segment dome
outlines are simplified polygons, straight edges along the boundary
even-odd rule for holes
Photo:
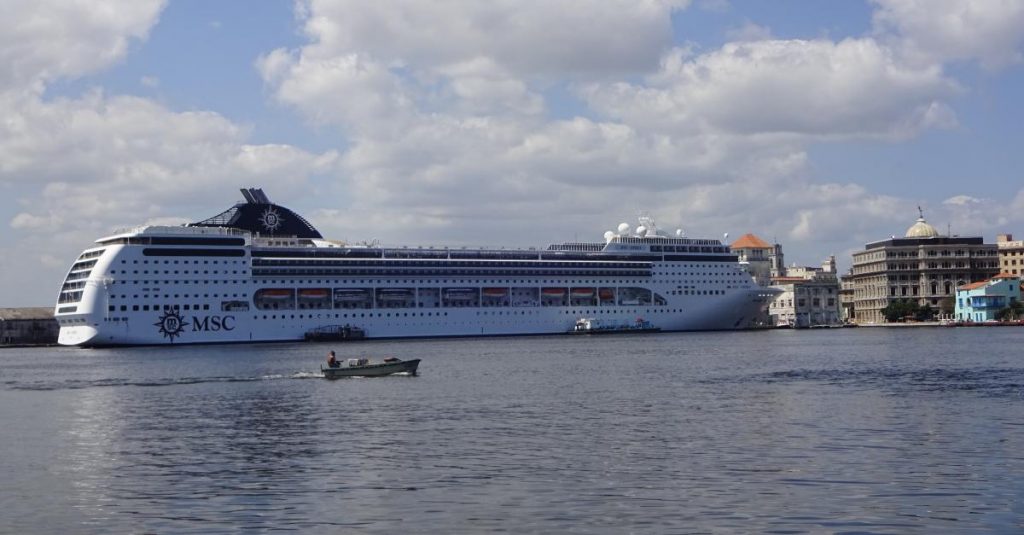
[[[910,238],[927,238],[938,237],[939,235],[938,231],[931,225],[927,223],[923,217],[919,217],[913,225],[906,232],[905,237]]]

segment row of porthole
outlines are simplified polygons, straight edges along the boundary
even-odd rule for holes
[[[236,280],[207,280],[203,281],[197,280],[190,281],[190,280],[120,280],[111,281],[115,284],[120,284],[125,285],[130,283],[135,285],[142,284],[193,284],[207,286],[225,284],[241,284],[252,283],[256,282],[242,279]]]
[[[375,315],[372,313],[367,314],[364,313],[360,314],[352,314],[351,319],[357,318],[392,317],[392,313],[378,313]],[[433,313],[419,313],[419,317],[428,316],[435,316],[439,317],[448,315],[448,312],[440,313],[435,314]],[[301,314],[297,318],[294,314],[287,316],[282,314],[280,319],[305,319],[307,318]],[[335,319],[341,318],[346,319],[350,318],[348,314],[334,314]],[[276,315],[263,315],[261,319],[278,319]],[[410,313],[404,313],[404,316],[396,312],[394,317],[409,317]],[[316,318],[311,314],[308,319],[320,319],[321,315],[317,314]],[[253,316],[253,319],[259,320],[261,316]],[[412,313],[412,317],[417,317],[416,313]],[[325,316],[330,319],[330,313]]]
[[[333,314],[334,319],[381,318],[426,317],[439,317],[448,316],[447,312],[440,313],[424,312],[416,313],[411,313],[371,313],[351,314]],[[620,309],[612,310],[592,309],[594,310],[567,310],[562,313],[571,316],[585,314],[634,314],[638,312],[651,313],[680,313],[682,309],[653,310],[649,309],[639,310],[624,310]],[[534,315],[539,313],[535,311],[483,312],[478,311],[475,315]],[[298,316],[292,315],[281,315],[280,319],[307,319],[305,315],[299,314]],[[278,319],[278,315],[256,315],[252,319]],[[330,318],[332,314],[320,315],[315,316],[311,314],[308,319]]]
[[[190,274],[197,275],[201,273],[197,270],[192,271],[186,270],[182,270],[180,274],[188,275]],[[165,269],[162,273],[166,275],[173,274],[179,274],[178,270],[171,271]],[[212,271],[212,273],[208,270],[204,270],[202,274],[220,274],[221,272],[217,270]],[[235,270],[230,272],[232,274],[236,274],[246,275],[247,271],[239,271]],[[158,270],[153,270],[153,274],[158,276],[162,272]],[[108,274],[116,275],[119,271],[113,270]],[[128,274],[128,270],[121,270],[120,274]],[[149,270],[143,270],[141,274],[150,274]],[[131,274],[139,274],[139,270],[133,270]],[[229,274],[229,273],[226,269],[223,274]]]
[[[164,260],[163,264],[179,264],[179,262],[183,264],[189,264],[190,260],[185,260],[181,261],[175,260],[174,261]],[[234,263],[246,264],[246,261],[229,261],[225,260],[223,264],[236,264]],[[221,262],[217,260],[210,261],[205,259],[202,264],[208,264],[210,263],[217,264]],[[160,264],[160,260],[155,260],[152,262],[155,266]],[[150,260],[143,260],[142,264],[149,264]],[[201,262],[196,259],[193,263],[197,265]],[[121,260],[121,264],[126,264],[128,260]],[[138,264],[139,260],[133,260],[132,264]]]
[[[185,295],[174,294],[172,298],[201,298],[198,294],[194,295],[184,294]],[[246,294],[232,294],[230,297],[228,294],[224,294],[224,298],[232,297],[235,298],[246,298]],[[147,299],[151,298],[155,299],[159,299],[160,295],[155,294],[151,295],[143,295],[142,298]],[[119,298],[128,299],[128,295],[115,295],[111,294],[111,299],[117,299]],[[170,299],[172,295],[168,294],[164,294],[163,299]],[[213,294],[212,298],[218,298],[222,297],[218,294]],[[209,294],[204,294],[202,298],[211,298]],[[140,295],[133,295],[132,299],[139,299]]]
[[[152,311],[171,310],[180,310],[182,309],[188,311],[192,310],[197,311],[203,310],[206,311],[210,310],[210,305],[208,304],[201,305],[197,304],[193,305],[188,304],[180,305],[176,304],[172,305],[163,304],[165,305],[156,304],[152,305],[147,304],[141,305],[136,304],[132,306],[132,311],[140,311],[150,311],[152,306]],[[117,306],[113,305],[109,305],[107,310],[111,312],[117,311]],[[127,311],[127,305],[120,305],[120,311]]]

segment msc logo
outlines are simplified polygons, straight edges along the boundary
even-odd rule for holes
[[[266,230],[273,232],[277,230],[281,226],[283,219],[274,208],[270,207],[264,211],[260,217],[260,221]]]
[[[193,316],[192,331],[230,331],[236,328],[234,324],[235,320],[234,316],[205,316],[201,318]]]
[[[154,325],[158,327],[161,334],[166,338],[173,342],[175,337],[179,336],[185,327],[189,325],[176,311],[167,309]]]
[[[206,332],[229,331],[234,330],[236,321],[234,316],[191,316],[191,323],[185,321],[183,317],[175,310],[167,310],[154,325],[158,327],[161,334],[171,342],[180,335],[191,325],[191,332]]]

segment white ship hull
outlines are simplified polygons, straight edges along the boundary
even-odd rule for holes
[[[597,318],[605,324],[633,324],[639,317],[663,331],[737,330],[755,326],[772,295],[739,268],[735,257],[717,241],[623,236],[600,243],[554,245],[545,250],[468,250],[349,247],[324,240],[300,217],[277,205],[251,201],[233,209],[263,214],[262,225],[292,218],[309,227],[288,229],[301,236],[266,237],[228,212],[214,219],[184,227],[145,227],[98,240],[98,245],[82,253],[69,272],[55,308],[60,345],[94,346],[264,342],[303,340],[306,333],[319,327],[348,325],[362,329],[368,338],[496,336],[569,333],[580,317]]]
[[[416,308],[377,310],[366,313],[374,317],[336,317],[335,311],[305,311],[294,319],[286,318],[263,319],[240,313],[181,313],[180,330],[172,337],[160,329],[163,313],[135,314],[117,322],[99,320],[102,325],[81,325],[61,327],[58,342],[63,345],[96,346],[301,341],[307,331],[326,325],[349,325],[363,329],[369,338],[457,337],[558,334],[570,332],[579,317],[594,317],[611,324],[632,324],[639,316],[666,331],[700,331],[749,329],[767,302],[762,290],[738,293],[712,303],[687,302],[682,300],[664,307],[641,307],[624,311],[614,311],[597,307],[540,307],[499,310],[481,307],[426,312]],[[668,312],[680,307],[687,312]]]

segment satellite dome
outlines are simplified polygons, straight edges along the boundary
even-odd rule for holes
[[[610,230],[608,230],[603,235],[606,242],[610,242],[615,236],[614,232]]]
[[[630,225],[624,222],[619,224],[617,228],[620,235],[628,234],[630,230]]]
[[[640,237],[644,237],[646,234],[648,229],[645,226],[641,225],[636,228],[636,234],[640,236]]]

